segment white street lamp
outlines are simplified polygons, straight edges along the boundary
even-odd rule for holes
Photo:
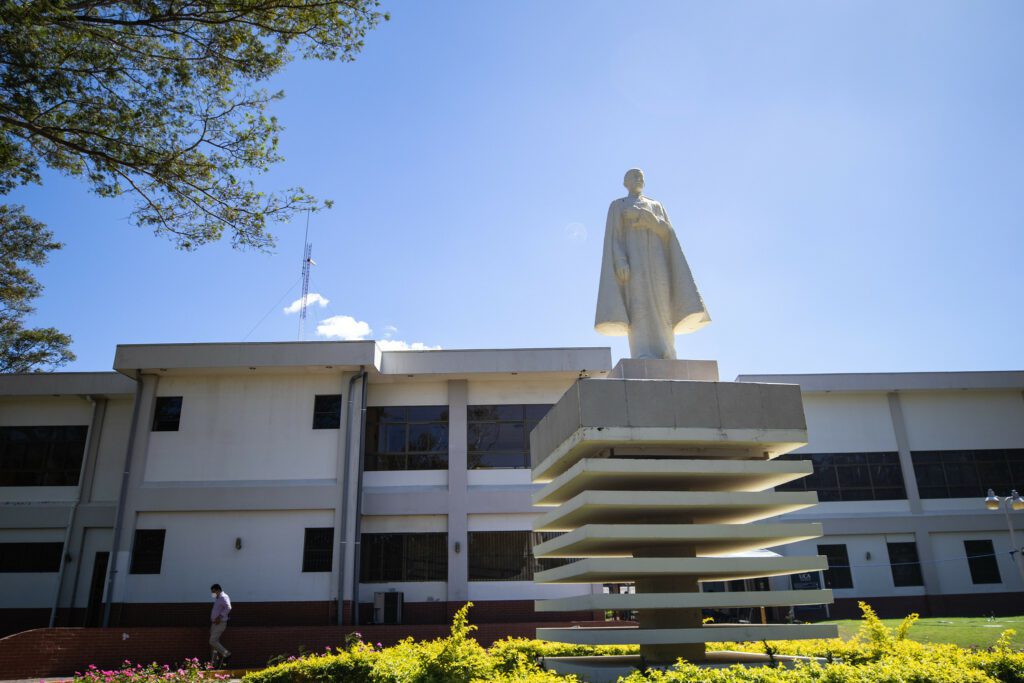
[[[1015,530],[1009,513],[1011,508],[1015,511],[1024,510],[1024,500],[1016,489],[1012,490],[1010,496],[1001,498],[994,493],[993,489],[989,489],[985,501],[986,507],[990,510],[997,510],[1002,508],[1007,521],[1012,549],[1012,556],[1024,582],[1024,558],[1015,538]]]

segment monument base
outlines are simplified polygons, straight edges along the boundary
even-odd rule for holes
[[[614,683],[620,678],[643,668],[663,670],[669,670],[674,664],[652,664],[643,661],[639,655],[614,655],[608,656],[574,657],[552,657],[544,658],[542,663],[544,668],[562,675],[576,675],[582,683]],[[705,653],[705,658],[699,662],[694,662],[699,668],[726,668],[736,665],[756,667],[770,666],[774,664],[767,654],[731,651],[714,651]],[[813,662],[824,665],[827,661],[823,658],[782,655],[775,655],[774,665],[786,668],[792,668],[798,663],[808,663]]]
[[[676,360],[660,359],[624,359],[620,360],[608,374],[606,379],[650,379],[673,380],[708,381],[715,382],[719,381],[719,373],[717,361],[713,360],[696,360],[680,359]]]

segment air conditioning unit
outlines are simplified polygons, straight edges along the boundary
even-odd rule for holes
[[[387,592],[374,592],[374,611],[373,620],[375,624],[397,624],[401,623],[402,617],[402,608],[404,600],[404,593],[393,591]]]

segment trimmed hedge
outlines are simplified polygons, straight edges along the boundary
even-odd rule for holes
[[[997,645],[987,650],[968,649],[948,644],[923,644],[905,639],[918,615],[909,615],[897,629],[888,628],[867,604],[860,603],[865,617],[859,632],[852,640],[777,641],[770,643],[708,643],[710,648],[825,658],[826,663],[799,664],[793,668],[736,666],[724,669],[706,669],[681,661],[669,671],[639,671],[619,680],[623,683],[914,683],[1024,683],[1024,655],[1010,646],[1012,631],[1004,632]],[[456,613],[449,637],[430,641],[404,640],[392,647],[378,649],[354,639],[341,650],[300,657],[245,676],[243,683],[565,683],[577,681],[573,676],[563,677],[543,669],[544,657],[638,653],[637,646],[582,646],[517,638],[502,639],[486,650],[469,636],[475,628],[467,622],[469,603]]]

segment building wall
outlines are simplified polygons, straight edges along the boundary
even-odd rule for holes
[[[146,482],[286,481],[335,479],[340,430],[312,428],[314,400],[316,394],[341,394],[344,389],[337,375],[273,375],[161,377],[156,389],[156,396],[183,396],[179,431],[151,432],[146,456],[145,477]]]

